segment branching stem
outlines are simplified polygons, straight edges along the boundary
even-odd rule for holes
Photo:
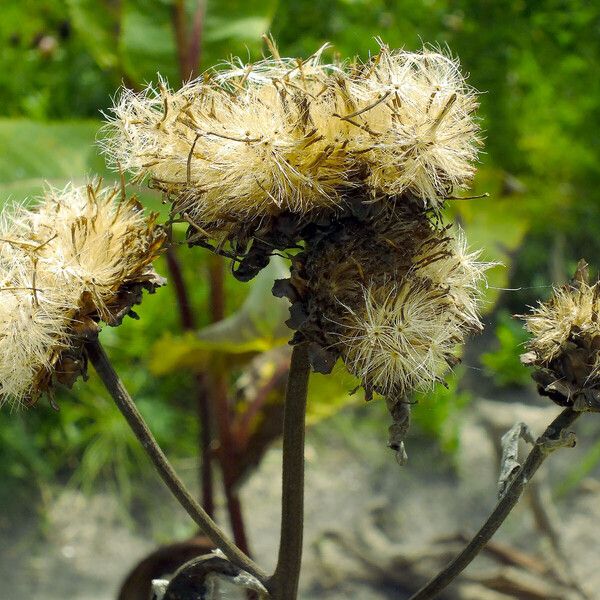
[[[282,515],[281,522],[280,545],[276,569],[266,586],[273,600],[296,600],[297,596],[302,554],[304,497],[304,448],[306,405],[310,367],[306,344],[295,345],[292,355],[285,400],[283,435]]]
[[[135,435],[140,442],[164,482],[181,505],[200,528],[221,551],[237,566],[255,576],[261,583],[265,583],[267,579],[266,573],[253,561],[235,546],[192,496],[177,475],[152,434],[139,411],[119,378],[103,348],[98,340],[87,342],[86,347],[87,354],[104,385]]]
[[[552,422],[547,428],[544,433],[536,442],[523,465],[507,488],[504,494],[487,520],[462,552],[442,571],[413,596],[409,600],[429,600],[436,597],[445,588],[472,562],[502,524],[519,500],[526,486],[551,451],[559,446],[566,430],[577,418],[581,413],[566,407]]]

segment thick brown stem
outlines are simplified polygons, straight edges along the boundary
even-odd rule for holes
[[[543,435],[538,439],[523,465],[517,473],[492,513],[464,550],[441,572],[420,590],[409,599],[412,600],[428,600],[434,598],[452,582],[477,556],[505,520],[519,500],[525,487],[548,455],[551,447],[551,443],[559,441],[565,431],[577,418],[581,413],[577,412],[570,408],[565,408],[547,428]]]
[[[181,505],[198,525],[201,530],[227,557],[234,564],[253,575],[262,582],[266,581],[266,573],[233,543],[228,539],[224,533],[191,495],[177,475],[159,446],[141,415],[112,366],[99,341],[95,340],[86,344],[86,351],[89,359],[112,398],[126,420],[164,482]]]
[[[189,32],[187,26],[188,18],[186,13],[185,0],[174,0],[171,11],[171,18],[175,36],[175,41],[177,50],[180,74],[183,81],[187,81],[198,75],[201,55],[201,46],[204,15],[204,0],[198,0],[196,9],[192,18],[192,24]]]
[[[191,75],[188,63],[188,56],[187,29],[186,24],[187,20],[185,8],[185,0],[174,0],[171,10],[171,18],[175,36],[175,44],[177,50],[180,74],[182,81],[186,81]]]
[[[207,513],[212,517],[214,516],[214,488],[212,464],[212,421],[205,378],[202,374],[196,374],[194,379],[196,384],[197,394],[196,402],[198,418],[201,430],[199,437],[200,464],[199,477],[201,485],[202,500],[202,504]]]
[[[210,286],[210,315],[212,323],[222,320],[225,316],[225,303],[224,280],[224,262],[222,257],[211,253],[208,258],[208,266]]]
[[[191,74],[193,77],[198,76],[201,62],[202,46],[202,36],[204,20],[205,6],[205,0],[198,0],[196,9],[194,14],[190,36],[188,56],[188,64],[190,68]]]
[[[235,542],[246,553],[250,554],[248,539],[246,534],[242,510],[239,498],[235,489],[235,482],[233,476],[236,451],[235,442],[232,437],[231,425],[232,423],[226,383],[222,369],[218,369],[211,386],[216,409],[221,450],[219,454],[222,468],[224,488],[229,516]],[[210,307],[211,320],[215,322],[224,318],[225,312],[224,279],[223,259],[216,255],[209,255]]]
[[[293,350],[286,392],[283,431],[283,466],[282,489],[282,509],[280,543],[277,565],[274,574],[268,581],[267,588],[274,600],[296,600],[297,596],[302,555],[304,498],[304,446],[306,406],[310,366],[306,344],[298,344]]]
[[[171,245],[167,248],[166,255],[166,259],[169,272],[169,282],[172,286],[175,292],[181,325],[184,330],[194,330],[196,326],[196,322],[191,301],[187,289],[175,247]]]

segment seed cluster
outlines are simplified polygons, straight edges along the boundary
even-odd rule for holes
[[[156,214],[145,217],[135,197],[123,198],[118,188],[102,188],[99,181],[86,186],[78,187],[70,185],[63,190],[50,189],[32,209],[17,205],[13,211],[3,211],[0,229],[0,402],[27,403],[35,401],[41,393],[50,391],[55,381],[70,385],[85,369],[85,358],[81,352],[84,339],[97,334],[100,319],[110,325],[118,325],[126,314],[132,314],[132,306],[140,301],[142,289],[152,290],[162,282],[150,265],[164,246],[165,234],[156,222]]]
[[[251,65],[232,64],[172,92],[163,81],[156,90],[150,86],[142,95],[125,90],[113,110],[115,114],[107,126],[108,135],[102,146],[114,165],[150,179],[152,185],[165,192],[173,204],[173,214],[194,222],[194,234],[203,237],[238,239],[240,229],[258,228],[267,220],[288,213],[314,220],[316,215],[342,209],[344,196],[358,186],[366,202],[385,197],[418,203],[422,208],[439,208],[446,197],[467,185],[473,174],[479,141],[474,113],[477,106],[476,96],[463,79],[456,62],[439,52],[392,52],[385,47],[366,64],[322,64],[320,50],[308,60],[274,58]]]
[[[575,406],[582,410],[600,410],[600,282],[590,286],[586,263],[581,262],[575,277],[571,283],[555,290],[548,302],[541,303],[524,316],[525,326],[532,336],[528,344],[529,351],[521,357],[524,363],[535,368],[534,377],[542,394],[549,396],[555,402],[564,406]]]

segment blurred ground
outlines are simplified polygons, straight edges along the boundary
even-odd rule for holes
[[[350,444],[340,430],[325,423],[309,432],[307,449],[306,544],[301,598],[308,600],[338,600],[350,598],[377,600],[402,597],[392,584],[362,582],[360,562],[343,556],[331,542],[320,546],[324,554],[316,553],[316,544],[326,530],[336,529],[344,535],[356,529],[376,506],[377,521],[386,536],[406,547],[419,547],[429,540],[461,531],[472,532],[483,520],[495,501],[497,467],[488,418],[493,413],[494,427],[502,428],[524,418],[538,434],[557,410],[548,406],[538,409],[516,404],[495,405],[479,400],[463,426],[456,473],[430,442],[415,438],[408,442],[410,464],[401,469],[385,446],[385,430],[380,438],[362,437],[359,427],[363,409],[339,417],[358,427],[357,436]],[[33,523],[14,530],[10,538],[4,538],[0,552],[0,599],[9,600],[106,600],[114,598],[118,585],[131,566],[156,545],[154,540],[133,523],[126,524],[116,498],[107,492],[88,497],[69,489],[52,497],[43,527],[43,542]],[[600,576],[596,558],[600,552],[600,540],[595,531],[600,514],[600,483],[587,479],[576,493],[558,502],[556,526],[570,555],[573,575],[592,595],[600,588]],[[259,470],[242,491],[254,556],[266,567],[272,567],[278,532],[280,448],[271,449]],[[522,503],[495,538],[543,557],[546,550],[526,503]],[[598,427],[596,415],[589,415],[578,424],[580,448],[558,451],[548,462],[541,477],[557,482],[580,456]],[[180,534],[190,527],[184,515],[173,506],[174,519],[170,529]],[[193,483],[193,470],[182,465],[184,473]],[[160,502],[166,501],[161,494],[151,489]]]

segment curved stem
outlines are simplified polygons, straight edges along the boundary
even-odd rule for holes
[[[274,574],[266,584],[273,600],[295,600],[297,596],[302,554],[304,495],[304,446],[306,405],[310,367],[306,343],[294,346],[292,355],[285,400],[283,434],[282,516],[281,521],[280,544],[277,564]]]
[[[564,432],[578,417],[581,413],[567,407],[555,418],[535,444],[524,463],[497,504],[492,513],[467,546],[447,567],[408,600],[428,600],[434,598],[454,580],[476,557],[502,524],[519,500],[525,487],[551,451],[559,446]]]
[[[209,516],[184,486],[156,441],[140,413],[120,380],[103,348],[98,340],[87,342],[85,347],[89,359],[109,393],[143,447],[164,482],[182,506],[201,529],[210,539],[235,565],[248,572],[264,583],[267,578],[266,573],[255,563],[235,546],[213,520]]]

